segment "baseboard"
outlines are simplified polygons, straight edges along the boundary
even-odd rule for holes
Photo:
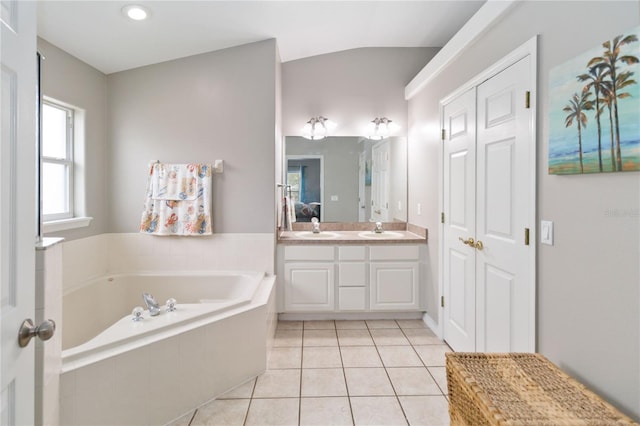
[[[286,321],[315,320],[365,320],[388,319],[419,319],[423,318],[423,312],[353,312],[349,313],[343,312],[321,312],[317,313],[279,313],[278,316],[279,320]]]
[[[441,339],[443,339],[442,332],[436,321],[435,321],[425,312],[422,318],[422,319],[429,328]]]

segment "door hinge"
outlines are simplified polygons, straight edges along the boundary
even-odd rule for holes
[[[530,91],[526,91],[525,98],[525,108],[529,109],[530,107]]]
[[[441,307],[445,308],[444,307],[445,305],[444,296],[441,296]]]
[[[445,222],[445,214],[443,211],[441,214],[441,223],[444,224]]]
[[[445,129],[443,128],[441,132],[441,138],[444,142],[445,138]]]
[[[524,244],[528,246],[529,245],[530,235],[529,237],[530,232],[529,228],[525,228],[524,243]]]

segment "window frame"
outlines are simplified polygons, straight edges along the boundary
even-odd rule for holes
[[[49,98],[45,98],[42,102],[45,105],[65,112],[66,141],[65,142],[66,154],[65,158],[48,157],[43,154],[41,156],[41,161],[44,169],[44,164],[51,164],[62,165],[66,167],[66,200],[65,211],[60,213],[46,214],[43,213],[42,219],[45,223],[75,218],[74,203],[74,171],[75,167],[74,154],[74,129],[75,109]]]

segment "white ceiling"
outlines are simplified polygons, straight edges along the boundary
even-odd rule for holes
[[[362,47],[442,47],[483,4],[485,0],[411,1],[264,1],[139,1],[133,0],[71,1],[39,0],[38,5],[38,35],[44,39],[107,74],[151,64],[276,37],[282,61],[288,61],[316,55]],[[135,22],[124,17],[121,12],[122,7],[131,3],[141,4],[151,9],[151,18],[145,21]]]

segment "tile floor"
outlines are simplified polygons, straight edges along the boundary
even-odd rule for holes
[[[229,425],[249,426],[256,425],[449,425],[449,420],[446,393],[445,353],[451,349],[419,320],[369,320],[365,321],[282,321],[278,323],[274,345],[268,357],[267,372],[238,387],[172,424],[172,426]]]

